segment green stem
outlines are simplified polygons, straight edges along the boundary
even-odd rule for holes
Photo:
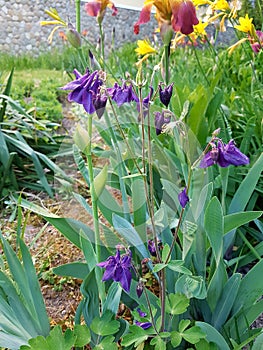
[[[164,59],[165,75],[165,82],[167,86],[169,83],[170,78],[169,75],[170,75],[169,72],[169,65],[170,49],[170,44],[168,45],[164,45]]]
[[[89,175],[90,183],[90,192],[92,204],[92,212],[94,229],[95,241],[95,250],[97,262],[101,262],[101,248],[100,235],[99,220],[97,200],[94,184],[94,177],[91,146],[92,134],[92,115],[88,115],[88,121],[87,128],[89,140],[88,143],[87,148],[85,153],[87,158],[87,163]],[[102,301],[105,300],[105,292],[104,285],[101,281],[102,277],[102,272],[100,268],[96,266],[95,271],[96,279],[99,291],[100,298]]]
[[[76,29],[80,34],[81,30],[81,26],[80,13],[80,0],[75,0],[75,7],[76,23]]]
[[[101,52],[102,66],[103,71],[105,69],[105,65],[104,63],[105,59],[105,55],[104,38],[104,34],[103,30],[102,23],[103,22],[99,21],[99,25],[100,39],[101,40],[100,45]]]

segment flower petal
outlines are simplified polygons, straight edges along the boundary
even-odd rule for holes
[[[151,2],[143,7],[138,20],[134,25],[134,32],[135,34],[139,34],[139,28],[141,24],[144,24],[150,21],[151,9],[154,2],[153,0],[152,2]]]

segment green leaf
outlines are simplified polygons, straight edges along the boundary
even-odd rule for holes
[[[190,303],[190,301],[185,295],[180,293],[175,293],[177,294],[170,293],[167,298],[169,298],[167,300],[166,311],[171,314],[174,315],[178,315],[184,313],[187,309]]]
[[[20,347],[20,350],[50,350],[50,349],[45,338],[42,336],[38,336],[38,337],[30,339],[28,342],[28,345],[24,345]]]
[[[150,257],[149,253],[144,244],[144,243],[137,232],[131,224],[125,219],[115,214],[113,214],[113,220],[112,218],[114,228],[129,244],[137,249],[140,254],[141,254],[142,258],[150,258]]]
[[[180,333],[176,331],[172,331],[174,332],[171,332],[171,343],[174,348],[178,347],[180,344],[182,340],[182,337]]]
[[[134,226],[136,230],[139,234],[143,241],[147,242],[146,231],[147,212],[146,209],[147,209],[146,202],[145,193],[144,182],[141,178],[137,178],[132,181],[131,191],[132,195],[132,204],[133,214]]]
[[[108,168],[107,163],[94,179],[93,186],[94,184],[95,196],[95,200],[99,200],[98,199],[102,193],[107,181]]]
[[[53,268],[53,272],[58,275],[62,276],[66,276],[75,278],[80,279],[85,279],[85,278],[88,274],[90,271],[88,267],[87,263],[77,262],[72,262],[74,263],[70,263],[58,266]]]
[[[261,278],[263,269],[263,259],[257,263],[245,276],[241,281],[239,290],[235,301],[233,307],[233,313],[237,312],[241,308],[239,307],[247,308],[251,307],[258,299],[262,295],[263,285],[263,278]]]
[[[255,340],[255,341],[252,347],[252,350],[262,350],[263,348],[263,333],[261,333]]]
[[[175,290],[176,292],[185,294],[188,299],[189,297],[189,299],[194,297],[198,299],[203,299],[205,298],[207,294],[205,284],[203,278],[200,276],[194,276],[182,275],[177,281],[175,286]]]
[[[164,263],[167,259],[168,255],[170,251],[170,247],[169,244],[165,243],[163,246],[162,253],[162,260]],[[170,262],[170,257],[169,260]]]
[[[0,231],[0,237],[3,243],[4,251],[8,264],[10,270],[18,289],[18,294],[13,288],[11,282],[2,274],[1,282],[5,282],[5,286],[8,290],[9,302],[12,309],[21,311],[17,315],[18,319],[22,327],[26,325],[27,329],[32,331],[31,337],[35,336],[36,334],[45,335],[49,334],[49,323],[45,306],[36,274],[35,268],[34,268],[31,257],[28,250],[23,241],[19,238],[19,243],[22,255],[23,265],[22,264],[9,244],[4,238]]]
[[[188,342],[192,344],[195,344],[199,342],[200,340],[201,339],[206,337],[206,334],[197,326],[193,326],[185,331],[182,336]]]
[[[103,317],[96,317],[92,322],[90,326],[91,330],[96,334],[103,336],[111,335],[115,334],[118,330],[120,326],[119,322],[116,320],[112,320],[113,314],[110,312],[106,312],[101,316]]]
[[[157,336],[153,338],[150,343],[152,345],[154,345],[154,349],[157,350],[166,350],[166,345],[165,340],[164,342],[160,336]]]
[[[112,283],[109,288],[108,290],[106,299],[103,305],[103,313],[104,313],[108,310],[112,312],[113,315],[117,314],[118,309],[120,302],[121,295],[122,293],[122,289],[119,283]]]
[[[5,88],[3,92],[3,95],[9,96],[11,91],[12,82],[14,70],[14,66],[11,70],[10,74],[9,74]],[[4,101],[0,104],[2,105],[0,109],[0,123],[2,123],[4,119],[6,109],[7,105],[7,102],[4,98]]]
[[[133,344],[133,342],[135,347],[136,347],[145,342],[148,338],[150,334],[150,333],[138,326],[134,325],[132,325],[129,330],[131,331],[123,337],[121,344],[122,346],[127,347]]]
[[[46,339],[47,345],[48,345],[47,349],[52,350],[52,349],[61,350],[71,350],[72,346],[74,346],[75,340],[75,338],[71,330],[69,328],[65,334],[64,335],[60,326],[55,326],[51,331],[49,335]]]
[[[194,323],[196,324],[196,326],[200,327],[201,330],[206,334],[206,338],[209,342],[213,342],[214,343],[218,346],[220,350],[230,350],[230,349],[223,336],[213,327],[207,323],[198,321]]]
[[[184,261],[182,260],[173,260],[169,262],[168,267],[170,270],[189,275],[192,275],[192,272],[184,266],[183,267]]]
[[[217,197],[213,197],[209,203],[205,213],[205,227],[206,233],[210,242],[216,261],[218,266],[221,256],[222,258],[223,244],[223,214],[221,205]]]
[[[118,350],[118,346],[117,345],[114,341],[114,337],[110,336],[106,336],[100,343],[100,344],[94,347],[94,350]]]
[[[98,289],[96,278],[94,269],[92,270],[83,282],[81,286],[81,291],[82,293],[84,298],[83,303],[83,315],[85,319],[85,321],[88,326],[92,323],[93,319],[99,316],[100,314],[99,294]]]
[[[191,321],[187,319],[182,319],[179,324],[178,329],[180,333],[183,333],[189,325],[190,325]]]
[[[157,272],[161,271],[163,269],[168,265],[163,263],[157,263],[159,264],[155,264],[153,269],[151,270],[156,273]]]
[[[221,259],[216,269],[215,270],[213,275],[209,283],[207,291],[207,301],[213,313],[224,288],[225,284],[227,281],[227,274],[225,265],[223,261],[223,259]]]
[[[220,297],[216,305],[216,307],[213,313],[211,323],[218,331],[223,326],[229,315],[236,298],[239,288],[241,281],[241,275],[239,274],[235,274],[231,276],[231,277],[224,286],[223,288],[223,292]]]
[[[19,241],[19,245],[21,250],[23,263],[23,268],[25,272],[26,277],[30,292],[33,301],[34,309],[36,310],[37,320],[42,335],[46,335],[49,333],[50,329],[49,321],[45,305],[41,291],[36,272],[35,268],[33,264],[31,256],[27,247],[21,238]],[[24,295],[25,298],[29,298],[29,295]]]
[[[249,211],[245,212],[240,212],[231,214],[224,216],[224,234],[225,234],[236,228],[241,226],[260,217],[261,216],[263,212],[261,211]]]
[[[256,187],[258,181],[261,175],[263,168],[263,153],[261,155],[252,167],[238,188],[231,202],[229,207],[228,214],[230,214],[244,211],[245,208],[250,198]],[[224,252],[229,248],[233,241],[235,234],[235,228],[225,235],[224,240]]]
[[[75,325],[73,330],[73,334],[76,340],[74,345],[77,347],[82,347],[90,342],[91,339],[90,334],[89,328],[85,325]]]

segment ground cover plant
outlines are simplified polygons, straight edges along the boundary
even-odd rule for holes
[[[263,288],[262,273],[262,183],[260,179],[263,167],[262,146],[262,76],[260,62],[262,55],[262,34],[249,17],[238,17],[237,3],[176,1],[147,1],[134,28],[135,33],[149,21],[151,6],[155,7],[160,36],[158,43],[149,40],[138,41],[136,65],[125,75],[129,68],[118,54],[106,60],[103,36],[103,20],[107,5],[115,16],[117,10],[111,1],[87,2],[84,15],[96,16],[101,35],[99,52],[89,44],[89,54],[85,56],[79,31],[80,2],[76,2],[76,29],[59,17],[55,9],[45,11],[52,19],[41,24],[60,25],[79,54],[82,69],[75,69],[71,80],[60,89],[69,92],[68,100],[82,106],[78,111],[81,122],[76,128],[72,150],[76,166],[89,191],[71,193],[93,221],[89,226],[79,220],[58,216],[20,197],[16,200],[18,204],[39,214],[83,252],[84,260],[56,267],[55,274],[82,278],[81,292],[83,297],[76,312],[74,329],[68,329],[63,333],[60,327],[50,328],[29,252],[21,236],[17,237],[17,255],[2,234],[1,239],[6,260],[0,275],[1,286],[0,305],[4,315],[0,321],[0,346],[16,349],[51,349],[55,342],[57,348],[66,349],[88,346],[93,349],[218,349],[222,350],[250,348],[256,350],[262,347],[262,328],[251,328],[252,323],[263,312],[262,293]],[[229,47],[219,50],[204,30],[217,19],[222,30],[227,18],[238,32],[237,40]],[[206,23],[197,18],[195,6],[206,6],[210,15]],[[100,142],[93,145],[94,131],[100,135]]]

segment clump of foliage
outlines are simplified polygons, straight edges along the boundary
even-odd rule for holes
[[[263,336],[261,328],[251,329],[253,322],[263,311],[262,295],[263,235],[261,216],[263,158],[261,151],[262,128],[259,119],[263,79],[260,75],[261,34],[256,32],[251,19],[241,17],[235,26],[244,36],[228,49],[219,52],[208,39],[203,27],[199,28],[192,1],[173,3],[169,1],[148,3],[134,28],[135,34],[150,18],[151,5],[155,6],[162,44],[154,47],[149,40],[139,41],[136,53],[140,56],[130,75],[122,76],[128,65],[117,58],[115,64],[108,64],[105,58],[104,39],[102,24],[107,4],[115,15],[117,10],[111,2],[103,3],[94,1],[85,5],[87,14],[97,17],[100,33],[100,49],[85,55],[77,31],[59,16],[54,8],[45,12],[53,19],[43,25],[61,24],[76,40],[80,63],[74,71],[74,78],[64,86],[62,90],[69,90],[68,100],[82,106],[81,124],[77,126],[73,139],[73,154],[76,165],[88,190],[89,202],[84,193],[73,192],[72,196],[93,220],[92,228],[77,219],[58,216],[23,199],[18,204],[41,215],[83,252],[84,259],[57,267],[52,271],[61,276],[70,276],[84,279],[80,288],[83,298],[76,312],[75,321],[77,328],[85,321],[86,337],[79,347],[88,342],[91,349],[154,349],[237,350],[249,345],[254,350],[259,349]],[[48,336],[24,337],[21,349],[33,349],[41,345],[49,346],[55,335],[63,343],[68,335],[74,345],[74,330],[63,333],[55,327]],[[208,6],[208,13],[215,13],[222,27],[225,19],[235,20],[236,4],[206,3],[196,0],[195,5]],[[128,320],[120,314],[120,304],[125,306],[131,315]],[[92,145],[95,127],[102,140],[101,144]],[[99,157],[106,164],[101,167],[94,164],[94,157]],[[79,2],[76,2],[77,20],[79,17]],[[2,238],[5,253],[10,251]],[[129,47],[122,52],[129,57]],[[4,345],[12,341],[6,329],[8,338]],[[199,45],[204,45],[204,51],[200,50]],[[24,244],[18,239],[24,252]],[[117,201],[114,194],[119,193]]]

